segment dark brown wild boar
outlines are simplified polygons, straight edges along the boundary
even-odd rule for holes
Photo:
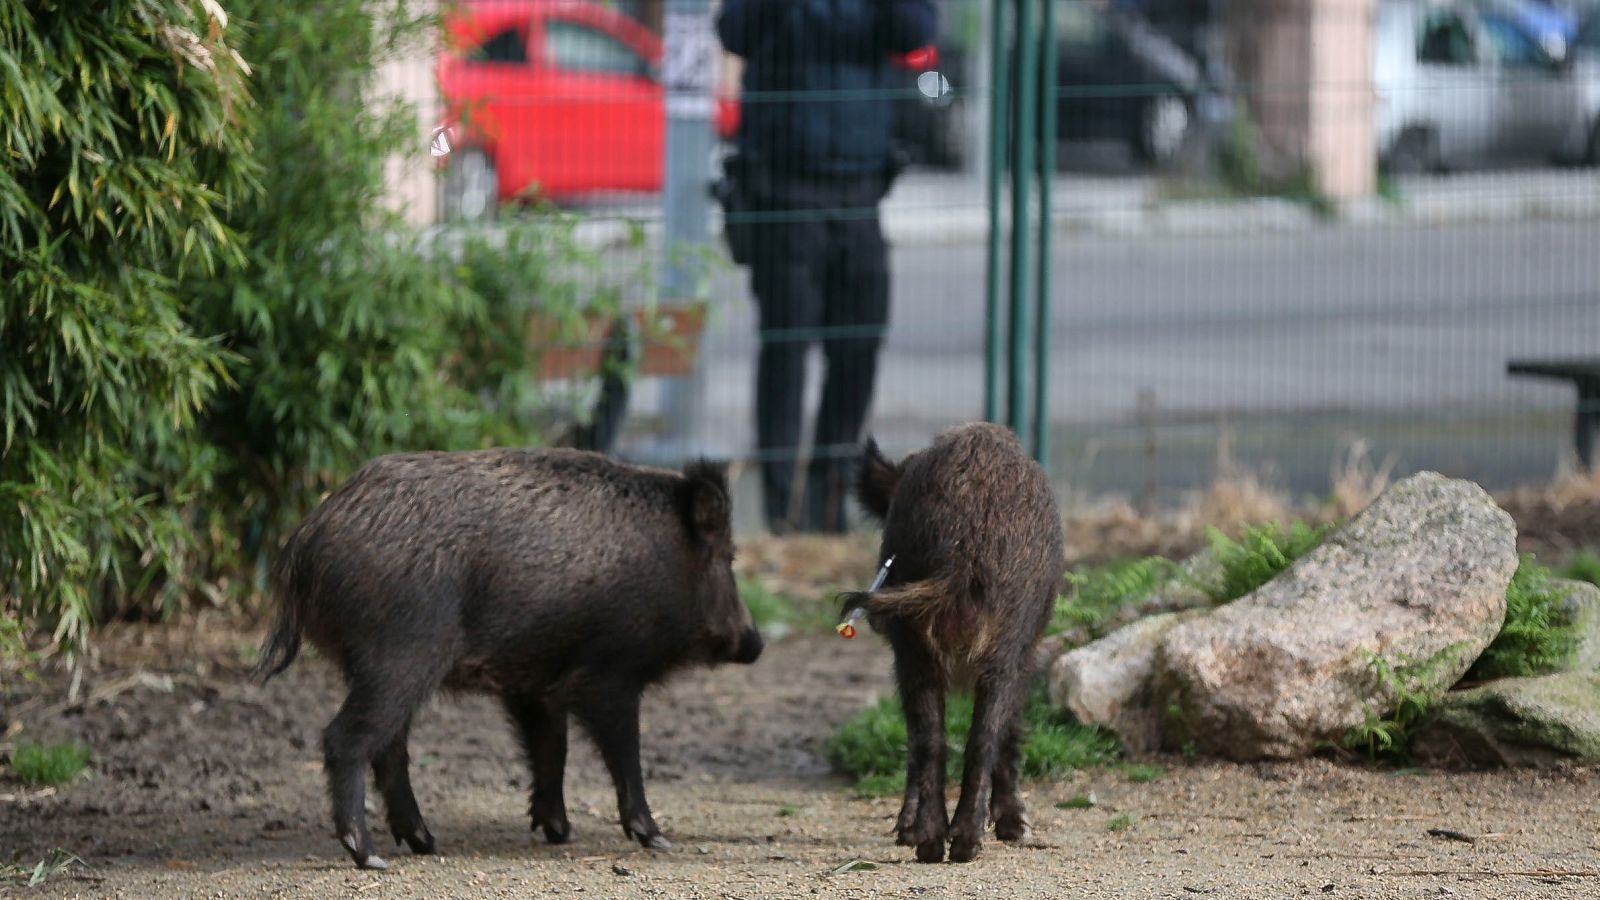
[[[1009,430],[989,424],[969,424],[944,431],[929,447],[894,465],[868,440],[857,490],[864,508],[885,523],[879,560],[894,560],[885,584],[877,593],[847,595],[844,612],[865,605],[869,623],[891,643],[908,732],[907,786],[896,829],[898,843],[915,847],[920,862],[942,861],[948,836],[950,860],[964,862],[976,856],[992,809],[998,838],[1020,841],[1029,829],[1019,791],[1021,709],[1033,672],[1033,652],[1050,618],[1066,570],[1061,522],[1047,477]],[[947,819],[945,794],[946,748],[944,713],[946,690],[971,688],[976,699],[959,799],[953,819]]]
[[[684,665],[756,661],[763,642],[735,588],[726,471],[703,462],[688,465],[682,473],[624,465],[593,453],[569,450],[492,450],[479,452],[401,454],[371,461],[308,516],[288,541],[271,577],[281,617],[263,652],[259,671],[268,679],[293,662],[303,634],[344,672],[349,697],[324,732],[324,756],[336,836],[360,867],[385,868],[368,832],[364,811],[365,770],[371,766],[394,839],[423,854],[435,848],[409,783],[407,737],[415,712],[439,688],[498,694],[518,732],[532,771],[531,825],[553,843],[570,839],[563,790],[569,712],[591,733],[613,778],[624,832],[647,847],[668,848],[647,806],[639,759],[639,708],[642,691]]]

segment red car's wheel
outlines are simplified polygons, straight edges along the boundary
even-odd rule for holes
[[[480,149],[468,149],[454,153],[447,166],[442,185],[442,211],[447,221],[466,222],[479,222],[492,220],[497,212],[499,192],[498,172],[489,155]]]

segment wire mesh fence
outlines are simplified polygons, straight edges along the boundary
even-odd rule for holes
[[[986,306],[994,232],[1010,247],[1009,178],[994,221],[988,176],[1013,169],[1017,105],[993,127],[995,99],[1019,99],[1020,56],[1044,60],[1035,95],[1056,121],[1034,146],[1048,158],[1048,253],[1048,466],[1064,490],[1169,498],[1214,479],[1220,459],[1266,474],[1294,494],[1326,492],[1332,465],[1356,445],[1402,472],[1429,467],[1496,486],[1545,479],[1578,452],[1578,387],[1592,406],[1600,335],[1600,48],[1594,4],[1525,0],[1216,0],[1208,3],[1066,0],[747,3],[468,1],[447,14],[448,44],[411,88],[456,127],[433,212],[453,230],[529,218],[528,195],[568,207],[638,299],[709,302],[690,371],[647,372],[633,387],[616,452],[645,460],[709,454],[745,463],[740,525],[755,528],[786,481],[757,474],[775,464],[847,457],[868,432],[895,453],[921,446],[942,426],[983,417],[992,322]],[[685,251],[667,208],[704,207],[708,252]],[[710,186],[742,166],[756,172],[755,200],[717,203]],[[672,81],[705,57],[715,62],[697,101]],[[685,166],[680,139],[694,127],[710,142]],[[723,235],[742,233],[755,249],[735,264]],[[1570,368],[1527,378],[1510,367],[1556,361]],[[1050,12],[1051,34],[1014,27],[1024,5],[1033,25]],[[924,6],[938,17],[925,35],[915,20]],[[813,463],[794,481],[833,477]]]

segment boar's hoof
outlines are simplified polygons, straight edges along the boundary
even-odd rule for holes
[[[341,836],[341,842],[353,860],[359,868],[373,870],[388,870],[388,863],[372,851],[370,847],[363,846],[363,841],[354,833],[347,833]]]
[[[1025,840],[1031,831],[1031,823],[1021,814],[1009,814],[997,818],[995,825],[995,834],[1000,840],[1013,843]]]
[[[949,858],[951,862],[960,863],[970,862],[976,858],[981,844],[981,839],[958,833],[951,839]]]
[[[565,818],[551,818],[540,821],[535,821],[532,826],[532,830],[536,833],[542,830],[548,843],[555,844],[564,844],[570,842],[572,831],[570,824]]]
[[[670,850],[673,846],[655,827],[648,830],[630,827],[625,827],[624,831],[627,836],[635,840],[644,848],[656,850]]]
[[[435,855],[435,839],[424,825],[419,824],[416,828],[409,830],[398,828],[394,830],[395,841],[398,846],[403,841],[416,855]]]
[[[938,863],[943,861],[945,853],[944,841],[941,839],[923,840],[917,844],[916,855],[918,862],[925,863]]]

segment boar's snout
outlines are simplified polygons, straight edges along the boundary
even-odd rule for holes
[[[733,655],[730,661],[740,664],[752,664],[758,660],[764,648],[764,640],[757,628],[752,625],[744,631],[738,642]]]

